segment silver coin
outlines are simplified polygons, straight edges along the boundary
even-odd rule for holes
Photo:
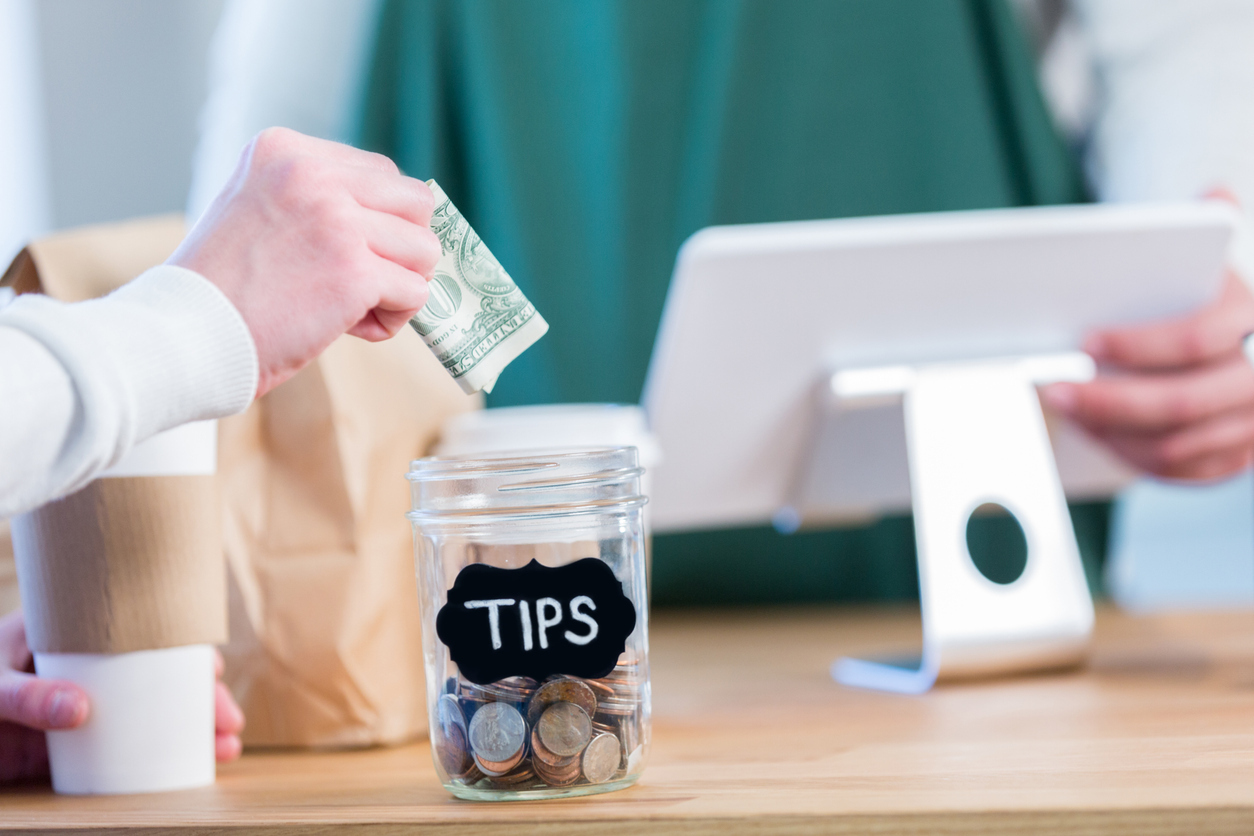
[[[590,741],[592,734],[591,719],[583,708],[571,702],[560,701],[552,704],[543,712],[536,726],[539,739],[545,748],[559,757],[569,757],[579,754]]]
[[[503,702],[492,702],[484,705],[476,711],[469,725],[469,738],[472,749],[481,761],[496,763],[507,762],[522,750],[526,742],[527,726],[522,714],[513,705]]]
[[[591,783],[598,784],[609,780],[620,767],[622,756],[622,745],[614,734],[602,733],[593,738],[584,750],[582,760],[582,769],[584,777]]]
[[[443,694],[438,701],[438,716],[441,727],[446,731],[455,726],[460,728],[464,733],[467,729],[467,724],[464,712],[457,697],[452,694]]]

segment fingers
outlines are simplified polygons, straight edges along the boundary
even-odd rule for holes
[[[1151,473],[1172,478],[1207,479],[1229,475],[1246,466],[1254,456],[1254,410],[1249,407],[1229,412],[1170,432],[1158,434],[1114,433],[1098,434],[1098,438],[1112,448],[1117,454],[1138,467]]]
[[[1254,452],[1249,449],[1227,449],[1216,453],[1178,460],[1169,453],[1164,453],[1159,444],[1166,444],[1165,440],[1157,443],[1144,439],[1118,437],[1102,439],[1120,457],[1142,471],[1164,478],[1186,480],[1214,480],[1234,475],[1254,462]]]
[[[235,735],[224,735],[220,734],[215,736],[215,758],[217,762],[222,763],[230,762],[238,758],[242,752],[242,744],[240,738]]]
[[[223,683],[219,682],[215,684],[215,757],[218,762],[229,762],[239,757],[242,751],[242,742],[240,736],[245,724],[244,715]]]
[[[31,663],[31,655],[27,644],[24,621],[21,609],[12,612],[0,618],[0,669],[5,667],[17,670],[25,670]]]
[[[424,278],[430,278],[442,252],[439,240],[429,227],[410,222],[390,214],[371,212],[366,229],[367,244],[376,255]]]
[[[422,277],[390,261],[379,258],[373,271],[379,287],[376,305],[357,323],[349,329],[348,333],[369,341],[382,341],[397,334],[426,302],[428,294],[427,283]]]
[[[244,729],[245,723],[244,715],[225,684],[218,681],[215,685],[215,730],[217,734],[237,735]]]
[[[86,694],[79,688],[70,683],[39,679],[31,674],[3,668],[0,672],[0,721],[6,721],[41,730],[73,729],[86,721],[89,713],[89,702]]]
[[[349,329],[347,333],[362,339],[373,342],[380,342],[391,338],[401,331],[413,314],[406,312],[387,311],[377,308],[367,313],[365,317]]]
[[[217,762],[225,763],[237,759],[243,750],[240,735],[245,725],[245,716],[225,684],[218,680],[214,685],[215,721],[215,758]],[[224,670],[224,660],[219,650],[215,649],[215,677],[220,679]]]
[[[1086,384],[1060,383],[1041,388],[1041,399],[1056,411],[1076,420],[1095,434],[1115,432],[1162,432],[1204,420],[1254,402],[1254,369],[1242,355],[1236,355],[1225,361],[1186,372],[1105,376]]]
[[[1190,316],[1150,325],[1106,330],[1090,336],[1083,348],[1100,364],[1145,370],[1182,368],[1212,361],[1239,350],[1242,339],[1254,329],[1254,297],[1239,279],[1229,271],[1219,299]]]
[[[401,218],[420,227],[429,227],[434,206],[434,199],[429,187],[422,181],[402,175],[371,170],[356,170],[347,174],[349,192],[362,207]]]

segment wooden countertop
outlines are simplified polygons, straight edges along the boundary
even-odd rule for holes
[[[941,687],[921,697],[887,695],[839,688],[828,677],[828,664],[840,653],[891,652],[918,642],[918,619],[900,610],[796,609],[662,613],[654,624],[654,739],[650,760],[638,787],[585,799],[479,805],[453,799],[439,787],[426,745],[343,753],[255,753],[221,769],[215,788],[147,796],[95,798],[56,797],[44,787],[0,790],[0,829],[85,828],[132,832],[335,833],[576,834],[599,830],[607,834],[872,833],[1110,833],[1147,834],[1254,833],[1254,612],[1134,618],[1107,611],[1100,613],[1093,662],[1085,671]]]

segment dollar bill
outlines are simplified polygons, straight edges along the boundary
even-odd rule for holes
[[[547,324],[435,181],[426,181],[436,199],[430,226],[441,242],[442,252],[429,285],[428,301],[410,323],[465,392],[491,391],[502,369],[548,331]]]

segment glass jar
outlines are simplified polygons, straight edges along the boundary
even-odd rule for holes
[[[418,582],[421,602],[431,741],[436,769],[448,791],[464,799],[497,800],[575,796],[624,788],[639,779],[647,752],[650,728],[650,692],[641,469],[635,447],[550,451],[494,457],[434,457],[414,461],[409,472]]]

